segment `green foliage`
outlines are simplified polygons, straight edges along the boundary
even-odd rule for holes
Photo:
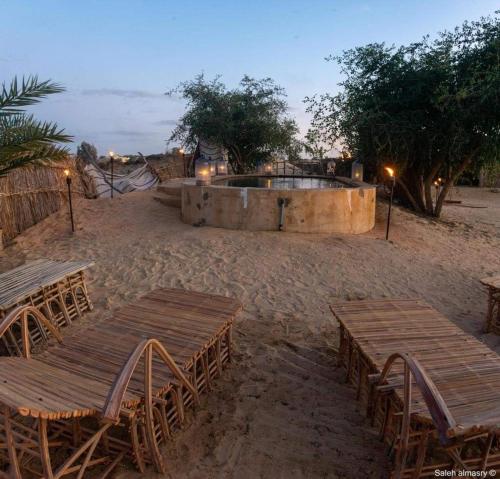
[[[483,168],[483,172],[485,176],[485,186],[493,187],[496,186],[500,178],[500,162],[498,161],[496,162],[492,161],[484,164]]]
[[[273,154],[280,153],[296,154],[297,142],[294,137],[298,131],[295,121],[287,116],[288,110],[284,90],[269,79],[256,80],[246,76],[242,79],[238,88],[229,91],[218,77],[211,81],[206,81],[203,75],[198,75],[193,81],[183,82],[174,90],[167,94],[179,93],[187,102],[186,111],[170,138],[187,146],[194,147],[200,138],[215,144],[223,145],[228,151],[230,162],[235,172],[242,173],[255,168],[259,161],[269,159]]]
[[[83,141],[77,148],[77,157],[82,159],[85,163],[90,161],[97,162],[98,160],[98,153],[96,148],[93,144]]]
[[[436,40],[430,41],[428,37],[408,46],[388,47],[383,44],[372,44],[350,50],[335,58],[340,63],[345,78],[337,95],[325,95],[307,98],[308,111],[313,114],[311,133],[330,144],[342,141],[354,155],[380,174],[384,164],[396,165],[399,192],[414,209],[427,214],[439,216],[443,202],[449,189],[466,168],[477,165],[484,161],[499,162],[500,120],[500,23],[498,17],[488,17],[476,22],[466,22],[452,32],[441,33]],[[432,185],[438,176],[445,179],[438,201],[433,203]]]
[[[317,131],[319,130],[310,129],[306,135],[305,141],[303,145],[306,152],[310,154],[314,158],[321,159],[325,158],[326,154],[328,150],[324,145],[322,139],[322,135]]]
[[[49,81],[40,82],[36,76],[23,79],[20,86],[16,78],[7,86],[3,83],[0,93],[0,176],[4,175],[13,169],[30,164],[61,160],[67,157],[67,150],[56,144],[71,141],[71,137],[67,135],[53,123],[38,121],[31,115],[26,114],[23,107],[35,104],[48,95],[65,91],[62,87]]]

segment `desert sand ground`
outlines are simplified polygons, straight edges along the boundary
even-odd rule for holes
[[[422,297],[462,327],[500,353],[500,337],[482,333],[487,297],[478,280],[500,270],[500,194],[485,190],[461,188],[453,194],[463,205],[445,207],[442,222],[424,219],[396,207],[389,243],[384,240],[386,204],[378,205],[376,229],[365,235],[306,235],[272,232],[252,232],[190,227],[179,220],[179,210],[154,202],[152,192],[130,194],[113,200],[79,200],[76,206],[77,233],[69,234],[67,211],[59,212],[21,235],[0,255],[0,272],[40,256],[56,259],[92,259],[96,263],[91,272],[90,292],[96,308],[84,321],[94,321],[110,315],[113,309],[158,286],[178,287],[238,297],[246,305],[236,324],[236,360],[192,419],[192,424],[165,448],[171,477],[196,479],[201,478],[379,478],[387,475],[385,450],[363,416],[352,387],[343,383],[344,373],[336,367],[337,329],[327,306],[332,300],[393,297]],[[117,470],[116,478],[132,479],[142,476],[124,465]],[[158,477],[153,471],[147,477]]]

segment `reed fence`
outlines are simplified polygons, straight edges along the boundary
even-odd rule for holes
[[[7,243],[23,231],[39,222],[62,207],[67,204],[67,185],[64,170],[69,168],[72,179],[72,191],[75,196],[82,196],[84,192],[84,187],[74,158],[68,158],[64,163],[50,164],[42,166],[32,166],[16,169],[0,179],[0,250],[3,236],[3,243]]]

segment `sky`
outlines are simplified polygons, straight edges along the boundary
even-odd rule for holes
[[[0,83],[9,83],[14,76],[37,74],[40,79],[51,79],[65,86],[66,92],[51,97],[30,109],[39,119],[54,121],[74,137],[73,151],[82,140],[95,144],[101,155],[111,150],[124,154],[165,152],[168,137],[186,107],[181,99],[167,97],[164,93],[201,72],[209,79],[217,75],[232,89],[246,73],[256,78],[271,77],[287,91],[291,114],[296,120],[303,135],[307,130],[309,121],[303,101],[304,97],[325,92],[335,93],[342,78],[337,65],[325,61],[325,57],[353,47],[375,42],[400,45],[418,40],[425,34],[433,34],[494,12],[499,6],[498,0],[381,0],[362,1],[332,0],[218,0],[30,0],[0,0]]]

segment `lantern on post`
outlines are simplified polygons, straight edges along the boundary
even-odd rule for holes
[[[222,156],[217,162],[216,167],[216,171],[217,175],[227,175],[228,171],[227,162]]]
[[[68,189],[68,199],[70,215],[71,227],[73,234],[75,231],[73,214],[72,201],[72,193],[71,189],[72,179],[70,175],[70,170],[65,168],[64,173],[66,177],[66,181]]]
[[[210,167],[209,162],[201,158],[198,158],[195,164],[195,169],[196,185],[201,186],[205,186],[210,184],[211,175],[210,172]]]
[[[392,205],[393,201],[393,197],[395,182],[396,178],[394,169],[389,167],[384,167],[392,181],[391,182],[390,204],[389,205],[387,221],[386,234],[386,240],[388,240],[389,234],[390,224]]]
[[[266,175],[270,175],[272,174],[273,166],[272,162],[268,161],[264,163],[259,167],[260,172]]]
[[[363,167],[362,163],[357,160],[356,160],[352,163],[351,168],[351,179],[358,181],[363,181]]]
[[[210,176],[215,176],[216,174],[216,161],[209,157],[208,164],[209,166]]]
[[[443,181],[441,177],[439,177],[435,182],[434,180],[435,190],[435,203],[437,204],[439,197],[441,186]]]
[[[184,175],[184,177],[187,177],[187,167],[185,159],[185,151],[183,147],[181,147],[178,151],[182,156],[182,160]]]

